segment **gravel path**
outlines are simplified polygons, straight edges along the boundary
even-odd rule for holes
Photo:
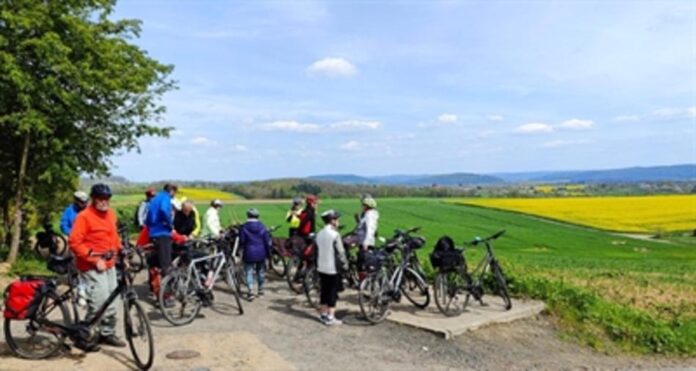
[[[216,296],[216,308],[204,308],[200,317],[186,327],[171,327],[153,306],[147,305],[155,332],[158,355],[154,368],[158,370],[227,369],[370,370],[458,370],[619,369],[696,369],[696,359],[675,359],[604,355],[559,338],[550,320],[543,317],[487,327],[448,341],[427,332],[387,322],[377,326],[369,326],[354,313],[339,310],[338,316],[344,318],[345,324],[339,327],[328,328],[318,322],[313,311],[306,306],[303,296],[292,295],[282,280],[269,283],[267,295],[250,303],[244,302],[245,314],[239,317],[230,305],[231,297],[222,293]],[[109,350],[107,354],[72,354],[56,360],[34,362],[17,360],[5,349],[0,350],[0,370],[80,369],[93,370],[128,369],[130,356],[127,349]],[[203,357],[178,363],[164,359],[164,354],[175,349],[192,349],[202,353]]]

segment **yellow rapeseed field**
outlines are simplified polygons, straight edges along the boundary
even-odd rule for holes
[[[234,194],[213,189],[199,188],[180,188],[177,193],[177,198],[181,198],[185,197],[192,200],[196,202],[205,201],[210,201],[214,199],[219,199],[222,201],[229,201],[238,199]]]
[[[651,233],[670,231],[691,230],[696,229],[696,195],[670,195],[666,196],[605,197],[544,198],[510,199],[458,199],[453,202],[514,211],[607,230],[626,232]]]

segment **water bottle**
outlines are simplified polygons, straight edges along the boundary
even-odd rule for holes
[[[80,280],[77,287],[77,294],[78,298],[77,302],[78,306],[82,307],[82,308],[86,307],[87,303],[87,286],[85,282],[81,280]]]

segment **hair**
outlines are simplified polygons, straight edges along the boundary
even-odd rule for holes
[[[175,184],[171,183],[167,183],[163,186],[163,190],[169,192],[173,191],[177,191],[178,190],[178,186]]]

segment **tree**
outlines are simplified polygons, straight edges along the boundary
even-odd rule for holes
[[[168,78],[174,67],[160,63],[129,41],[140,36],[140,21],[110,19],[116,0],[0,0],[0,131],[4,132],[0,144],[0,208],[6,220],[11,219],[11,245],[7,261],[14,262],[18,251],[26,199],[46,196],[46,192],[63,192],[76,182],[80,174],[108,174],[112,156],[122,151],[139,150],[138,139],[146,135],[167,136],[170,129],[156,125],[165,109],[158,100],[165,92],[175,88],[175,82]]]

